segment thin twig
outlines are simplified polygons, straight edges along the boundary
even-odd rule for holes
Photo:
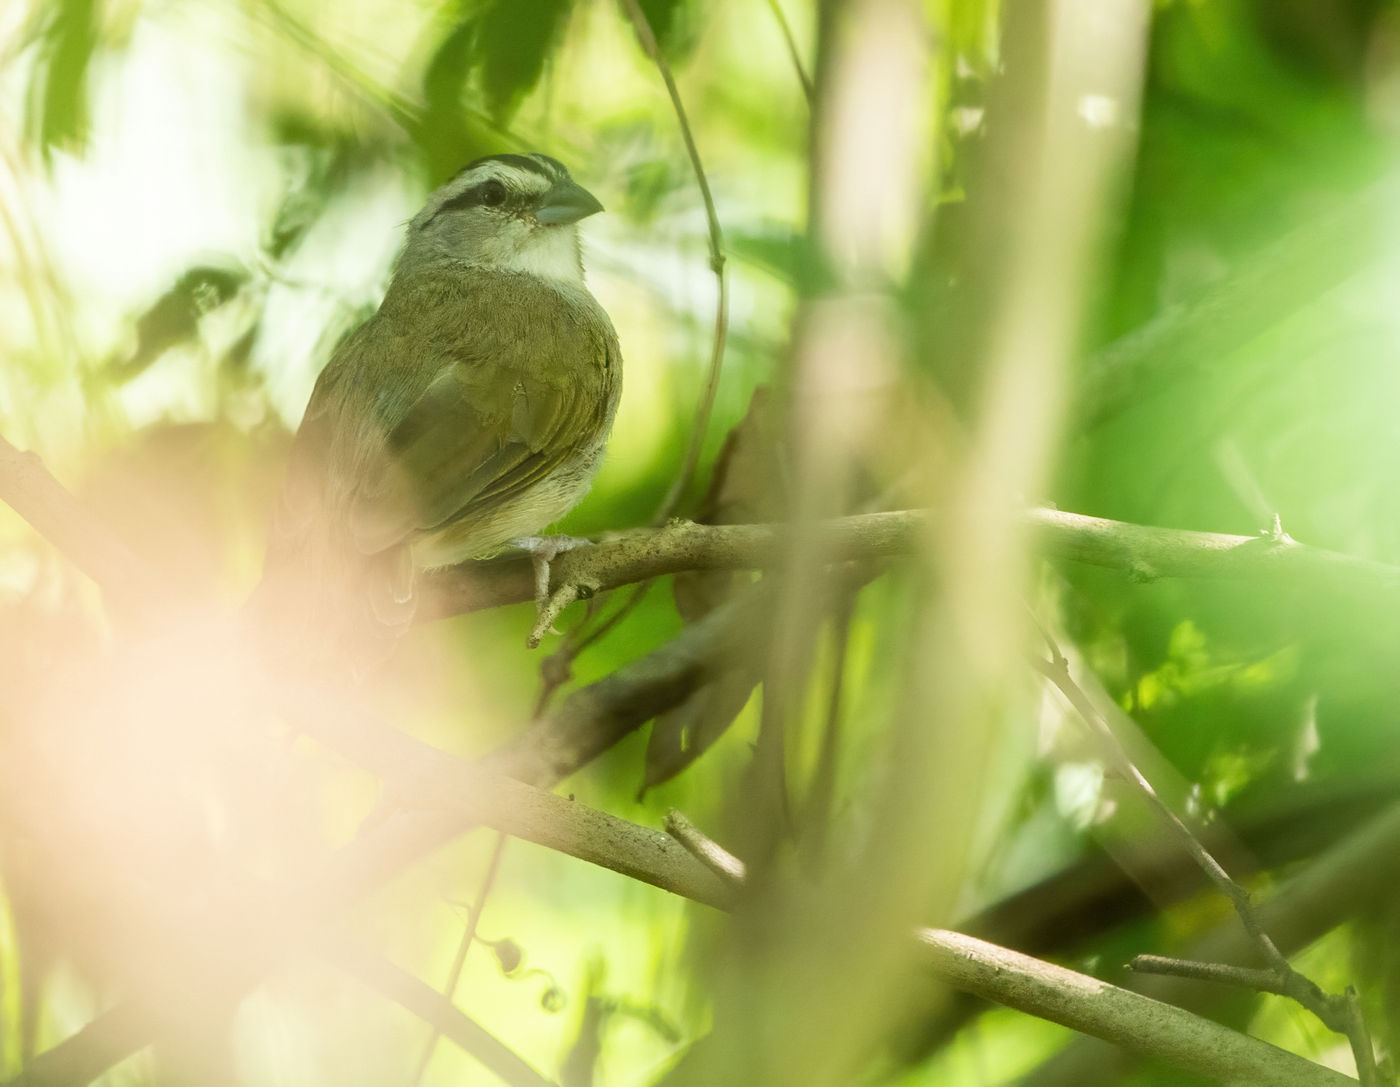
[[[711,268],[717,280],[717,300],[712,353],[705,390],[695,418],[686,452],[681,467],[654,518],[655,523],[663,523],[673,515],[689,486],[696,470],[719,385],[726,343],[728,319],[728,292],[722,230],[709,184],[676,82],[638,0],[620,0],[634,27],[643,50],[657,67],[667,89],[704,204],[707,218]]]
[[[1177,977],[1228,985],[1291,998],[1311,1012],[1331,1030],[1349,1039],[1362,1084],[1381,1084],[1383,1080],[1375,1061],[1370,1034],[1355,988],[1350,986],[1341,994],[1329,994],[1305,976],[1290,968],[1287,972],[1246,968],[1226,964],[1152,955],[1137,955],[1126,966],[1135,972]]]
[[[326,953],[334,963],[435,1027],[434,1037],[445,1036],[511,1087],[557,1087],[554,1082],[543,1076],[511,1049],[456,1007],[449,996],[439,992],[419,978],[379,955],[341,939],[326,947]]]
[[[670,809],[663,820],[664,829],[694,856],[717,874],[734,883],[742,883],[746,876],[746,867],[743,862],[706,835],[682,813],[675,809]]]
[[[449,1002],[454,1000],[467,955],[474,940],[483,910],[498,875],[507,837],[505,833],[498,833],[488,865],[475,899],[470,909],[464,932],[457,948],[442,993]],[[409,1082],[414,1087],[420,1084],[442,1034],[441,1028],[434,1022],[432,1032],[426,1043],[415,1071]]]
[[[1081,687],[1070,676],[1067,659],[1057,649],[1055,659],[1049,662],[1033,657],[1033,665],[1060,690],[1103,745],[1105,753],[1117,771],[1134,784],[1176,836],[1179,842],[1219,891],[1229,898],[1266,962],[1280,972],[1290,970],[1287,960],[1259,926],[1247,891],[1231,877],[1183,821],[1161,798],[1121,745],[1108,722]]]
[[[810,107],[814,97],[814,88],[812,82],[805,69],[790,25],[778,0],[769,0],[769,6],[778,24],[788,50],[794,69],[802,87],[806,99]]]
[[[1126,968],[1134,972],[1177,977],[1228,985],[1287,997],[1288,992],[1278,973],[1272,970],[1241,967],[1230,964],[1203,962],[1156,955],[1143,954],[1136,956],[1126,964]]]
[[[1368,1030],[1357,1014],[1337,1005],[1348,998],[1330,995],[1293,968],[1263,926],[1248,891],[1233,879],[1178,815],[1163,801],[1120,743],[1109,722],[1079,684],[1071,677],[1068,661],[1048,631],[1037,623],[1053,654],[1050,662],[1032,656],[1033,665],[1060,690],[1102,745],[1106,755],[1115,768],[1134,785],[1173,832],[1181,845],[1215,886],[1230,901],[1251,941],[1278,980],[1278,990],[1315,1015],[1326,1026],[1349,1038],[1363,1087],[1375,1087],[1381,1083]]]
[[[717,292],[712,351],[704,391],[697,409],[681,466],[652,519],[653,525],[663,525],[674,515],[694,479],[720,385],[727,339],[729,299],[722,230],[707,177],[676,82],[649,23],[637,0],[621,0],[643,49],[656,66],[669,95],[706,211],[711,269],[716,278]],[[571,674],[573,661],[586,647],[612,631],[640,602],[643,592],[636,592],[603,624],[591,632],[576,628],[580,632],[552,655],[537,703],[543,707],[558,684],[557,676]]]
[[[534,717],[539,718],[545,711],[557,690],[572,678],[573,661],[590,646],[608,635],[636,607],[651,588],[653,580],[643,580],[634,586],[626,600],[605,619],[590,628],[589,623],[606,598],[606,593],[589,597],[589,609],[581,622],[569,631],[560,647],[541,663],[541,684],[535,706]]]

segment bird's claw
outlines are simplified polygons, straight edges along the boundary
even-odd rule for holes
[[[571,584],[560,586],[555,592],[550,592],[551,564],[561,553],[592,543],[586,538],[560,536],[528,537],[515,540],[513,544],[526,552],[530,557],[533,569],[536,611],[536,621],[527,640],[528,648],[537,648],[547,633],[559,633],[553,629],[554,622],[565,608],[579,598],[579,587]]]

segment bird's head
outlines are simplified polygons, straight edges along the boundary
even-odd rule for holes
[[[429,197],[426,204],[410,223],[404,259],[445,258],[576,283],[583,282],[583,271],[576,222],[603,209],[597,199],[572,180],[566,168],[554,158],[538,153],[493,155],[473,161]]]

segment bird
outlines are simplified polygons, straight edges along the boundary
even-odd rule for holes
[[[535,542],[537,556],[552,557],[533,535],[561,518],[584,497],[599,466],[619,402],[622,373],[621,351],[611,320],[587,288],[577,223],[604,209],[558,160],[541,153],[502,153],[475,159],[432,193],[410,223],[382,304],[375,313],[343,339],[320,374],[291,447],[284,483],[272,514],[262,580],[248,604],[277,649],[322,666],[338,660],[360,674],[384,658],[414,617],[421,571],[497,553],[513,541]]]

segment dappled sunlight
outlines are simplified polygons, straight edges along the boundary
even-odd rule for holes
[[[1393,754],[1400,536],[1396,278],[1395,14],[1371,4],[782,0],[711,6],[698,0],[190,5],[45,0],[0,7],[0,1074],[5,1084],[535,1085],[1138,1083],[1147,1060],[1210,1080],[1385,1086],[1400,1032],[1390,1009],[1400,766]]]

